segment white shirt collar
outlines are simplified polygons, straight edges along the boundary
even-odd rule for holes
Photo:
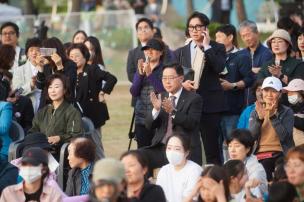
[[[169,97],[172,96],[176,97],[175,98],[175,103],[177,103],[177,100],[178,102],[180,96],[183,89],[183,87],[182,87],[174,94],[169,93]]]

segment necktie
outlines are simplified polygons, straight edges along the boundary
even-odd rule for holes
[[[198,45],[197,47],[196,45],[195,49],[195,53],[193,62],[192,67],[194,71],[194,87],[197,89],[199,86],[201,76],[204,68],[205,58],[205,54]]]
[[[165,144],[167,140],[172,134],[172,114],[170,114],[172,113],[168,114],[168,121],[166,133],[162,141],[162,143],[164,143]],[[176,97],[175,96],[171,96],[169,97],[172,103],[173,107],[174,109],[175,107],[175,101]]]

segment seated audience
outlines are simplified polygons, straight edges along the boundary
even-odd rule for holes
[[[262,198],[262,196],[259,190],[257,189],[253,189],[255,188],[260,184],[260,180],[254,179],[249,180],[248,177],[248,172],[243,162],[239,160],[229,160],[224,164],[224,168],[226,172],[229,179],[229,187],[231,195],[234,200],[238,202],[245,202],[248,195],[255,198]]]
[[[9,202],[32,201],[48,201],[61,202],[62,196],[60,192],[46,183],[46,180],[49,173],[48,162],[48,157],[46,153],[41,149],[36,147],[33,147],[23,152],[22,159],[22,164],[20,168],[19,175],[25,180],[18,184],[10,186],[4,189],[0,201],[3,202]]]
[[[289,150],[286,157],[285,162],[286,162],[285,167],[286,172],[288,179],[289,182],[296,188],[300,201],[304,201],[304,145],[300,145]]]
[[[69,141],[70,138],[81,133],[82,133],[82,125],[81,116],[79,112],[72,105],[67,102],[68,93],[68,89],[67,79],[64,75],[60,74],[54,74],[49,77],[46,86],[48,93],[47,99],[51,101],[51,104],[48,105],[39,110],[35,116],[32,123],[32,127],[28,133],[41,132],[45,134],[48,138],[48,142],[52,145],[53,153],[56,159],[58,159],[59,151],[62,144]]]
[[[185,202],[191,202],[195,201],[202,202],[226,202],[230,201],[229,180],[224,169],[222,167],[218,166],[214,165],[216,166],[209,166],[205,168],[201,175],[200,179],[197,183],[191,194],[185,199]],[[196,199],[198,195],[198,200],[196,200]]]
[[[72,43],[82,43],[87,39],[87,35],[85,31],[81,30],[79,30],[75,32],[72,38]]]
[[[121,157],[121,161],[124,165],[126,174],[127,188],[127,196],[129,201],[136,202],[156,202],[154,201],[161,202],[166,202],[166,200],[164,192],[160,186],[150,183],[145,176],[146,176],[148,169],[148,165],[147,161],[145,157],[140,150],[129,151],[124,153]]]
[[[247,106],[242,112],[238,121],[237,128],[249,128],[249,121],[251,113],[251,112],[255,110],[255,108],[256,104],[254,102],[254,104]],[[255,102],[259,102],[261,105],[263,102],[261,87],[263,82],[263,80],[257,80],[253,85],[250,90],[256,94],[251,96],[254,97],[255,97]]]
[[[169,163],[161,168],[159,172],[157,177],[156,184],[160,185],[163,189],[165,193],[168,202],[183,202],[191,193],[196,184],[199,179],[202,172],[202,168],[199,165],[192,161],[187,159],[189,157],[190,149],[190,138],[184,135],[180,135],[178,132],[174,134],[168,138],[166,146],[166,156]]]
[[[284,87],[284,91],[287,91],[289,106],[293,110],[294,114],[293,138],[296,146],[299,145],[304,144],[304,80],[300,79],[294,79],[289,82],[288,86]]]
[[[41,90],[37,88],[36,87],[36,78],[38,71],[36,60],[37,60],[37,56],[40,55],[41,40],[37,38],[31,38],[26,41],[25,50],[25,52],[27,56],[27,60],[25,64],[16,68],[13,75],[12,86],[13,84],[13,90],[20,88],[24,89],[21,95],[23,95],[27,96],[31,99],[33,106],[35,114],[36,113],[38,109],[40,101],[41,94]]]
[[[301,27],[298,31],[297,43],[298,47],[298,52],[296,53],[297,59],[304,61],[304,27]]]
[[[10,163],[4,160],[0,159],[0,197],[4,188],[5,188],[10,185],[13,185],[17,183],[18,172],[18,168],[13,165]],[[0,150],[2,147],[2,141],[0,137]]]
[[[11,103],[7,102],[5,102],[6,98],[4,96],[2,100],[2,98],[0,98],[0,138],[2,141],[2,146],[0,152],[0,160],[5,161],[9,160],[8,159],[8,152],[9,146],[12,140],[11,141],[10,135],[9,133],[12,121],[12,107]]]
[[[255,155],[251,154],[254,146],[254,139],[251,134],[250,131],[243,129],[237,129],[231,132],[231,139],[228,140],[228,150],[230,158],[231,159],[236,160],[240,160],[244,163],[248,173],[248,176],[249,180],[254,179],[259,180],[260,184],[259,185],[255,191],[257,194],[258,192],[261,197],[263,193],[267,193],[267,183],[268,185],[266,173],[263,167],[258,161]]]
[[[274,77],[268,77],[263,81],[262,88],[262,95],[264,103],[263,104],[256,102],[255,110],[251,113],[250,120],[250,130],[253,136],[257,142],[257,149],[254,151],[259,161],[263,166],[266,172],[268,181],[272,180],[272,174],[274,170],[275,162],[278,158],[282,157],[290,148],[294,146],[294,142],[292,137],[292,133],[294,124],[294,117],[293,113],[291,109],[279,103],[280,95],[281,97],[282,83],[278,78]]]
[[[69,196],[72,196],[89,194],[90,186],[90,180],[92,175],[93,167],[95,159],[95,146],[91,140],[83,137],[79,137],[72,140],[68,147],[68,159],[70,167],[73,168],[69,172],[68,180],[67,181],[65,193]]]
[[[260,79],[272,76],[278,78],[286,86],[291,80],[295,78],[299,78],[304,79],[304,63],[290,56],[292,49],[292,44],[290,36],[288,32],[282,29],[278,29],[273,32],[271,36],[267,40],[267,45],[272,51],[274,55],[272,59],[263,64],[257,78]]]
[[[267,202],[295,202],[299,201],[296,190],[294,186],[288,182],[284,181],[280,182],[278,182],[272,183],[269,189],[269,194]]]
[[[120,161],[113,159],[109,158],[105,158],[96,162],[93,169],[92,186],[90,196],[90,201],[102,202],[106,201],[113,202],[128,202],[127,198],[124,194],[126,190],[126,178],[124,165]]]

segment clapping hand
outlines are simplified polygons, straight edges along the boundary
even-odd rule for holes
[[[164,99],[162,102],[162,107],[169,115],[174,109],[173,104],[171,99],[165,98]]]
[[[154,109],[158,111],[160,111],[162,103],[161,99],[161,95],[160,94],[156,95],[155,92],[151,92],[150,95],[150,99]]]
[[[282,67],[279,65],[271,65],[273,66],[268,66],[268,69],[272,76],[279,78],[282,74]]]

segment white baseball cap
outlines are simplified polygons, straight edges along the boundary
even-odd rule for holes
[[[272,76],[273,77],[268,77],[264,79],[261,89],[268,88],[272,88],[276,90],[277,91],[281,91],[282,89],[282,85],[281,81],[277,78]]]
[[[289,86],[287,86],[282,89],[289,91],[304,91],[304,80],[300,79],[294,79],[290,81],[288,85]]]

